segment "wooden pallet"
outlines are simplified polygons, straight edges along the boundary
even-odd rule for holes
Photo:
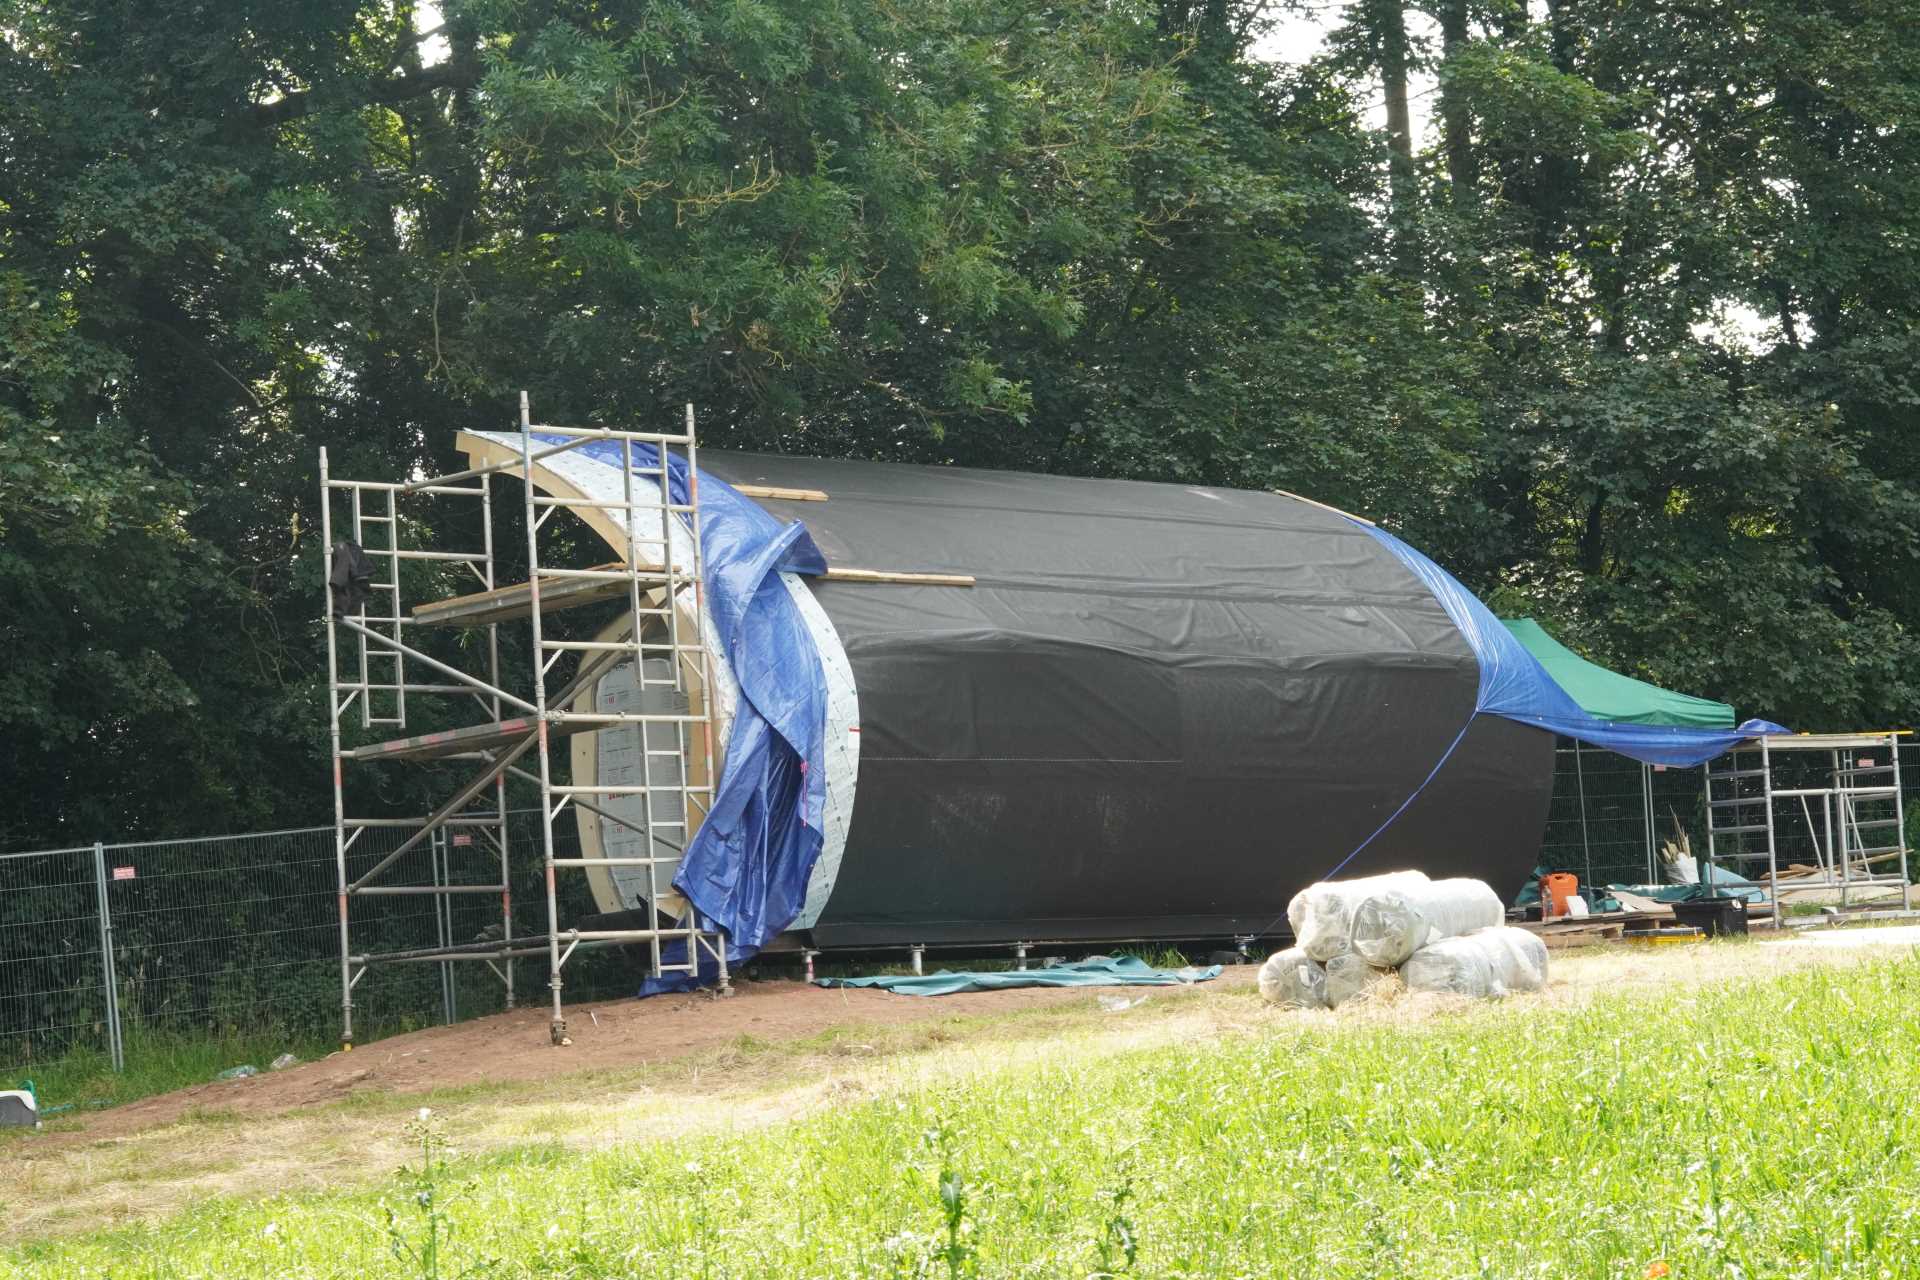
[[[1550,950],[1592,946],[1620,940],[1624,932],[1624,923],[1617,921],[1594,921],[1589,919],[1575,922],[1553,922],[1534,930]]]

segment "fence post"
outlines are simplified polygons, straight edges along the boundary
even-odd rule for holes
[[[119,1017],[117,983],[114,960],[113,932],[110,909],[104,843],[97,841],[93,844],[103,983],[106,996],[107,1028],[111,1061],[116,1072],[124,1070],[124,1050]]]
[[[450,848],[444,828],[434,830],[430,838],[430,851],[435,889],[441,889],[450,884]],[[454,977],[451,963],[443,960],[438,966],[441,978],[443,1023],[450,1026],[456,1021]],[[436,893],[433,898],[437,937],[440,947],[445,948],[451,944],[451,901],[448,895]]]

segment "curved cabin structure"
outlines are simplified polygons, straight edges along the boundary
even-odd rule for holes
[[[834,570],[822,579],[784,575],[819,652],[827,695],[825,844],[789,934],[816,947],[1213,937],[1272,932],[1292,893],[1316,879],[1406,866],[1485,879],[1504,896],[1519,888],[1537,856],[1551,790],[1554,736],[1546,729],[1476,712],[1482,672],[1475,651],[1433,591],[1365,523],[1300,498],[1262,492],[700,450],[701,473],[731,483],[780,520],[802,520]],[[703,770],[701,753],[628,725],[575,739],[574,770],[615,781],[649,750]],[[684,694],[635,681],[631,666],[604,677],[591,694],[600,706],[672,709],[662,699],[712,697],[722,743],[738,688],[718,660],[711,691],[691,682]],[[534,466],[537,487],[618,497],[618,469],[566,453]],[[603,910],[640,907],[647,889],[611,868],[593,877]],[[476,464],[519,456],[518,435],[471,432],[460,440]],[[580,812],[586,857],[618,856],[620,828]],[[585,515],[619,556],[627,539],[604,513]]]

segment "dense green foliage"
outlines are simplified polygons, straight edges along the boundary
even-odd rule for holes
[[[159,1224],[0,1251],[0,1275],[146,1277],[654,1276],[751,1277],[1430,1277],[1909,1277],[1920,1274],[1920,1225],[1909,1190],[1920,1171],[1920,1125],[1907,1101],[1920,1026],[1910,1015],[1920,972],[1908,959],[1708,989],[1615,995],[1579,1009],[1546,1009],[1528,996],[1433,1023],[1339,1027],[1269,1010],[1273,1028],[1239,1039],[1009,1068],[944,1087],[891,1088],[789,1125],[687,1142],[649,1139],[589,1155],[556,1142],[436,1166],[427,1197],[418,1159],[385,1187],[211,1203]],[[438,1272],[419,1261],[429,1238],[439,1244]]]
[[[508,422],[512,391],[527,387],[549,421],[645,422],[692,399],[709,444],[1287,488],[1390,522],[1506,610],[1534,612],[1597,659],[1809,729],[1914,720],[1920,276],[1920,23],[1888,0],[1746,0],[1725,4],[1358,0],[1340,7],[1325,56],[1293,66],[1250,53],[1271,15],[1255,0],[449,0],[421,15],[410,0],[11,0],[0,8],[0,768],[0,844],[292,824],[326,817],[314,456],[325,443],[342,473],[376,478],[449,463],[453,427]],[[1431,139],[1406,125],[1407,79],[1435,76]],[[1390,130],[1371,131],[1365,104],[1384,89]]]

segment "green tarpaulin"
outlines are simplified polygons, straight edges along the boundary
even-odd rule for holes
[[[1734,709],[1726,704],[1674,692],[1620,674],[1590,662],[1559,643],[1532,619],[1502,619],[1505,626],[1544,667],[1553,680],[1590,715],[1609,721],[1632,724],[1678,726],[1697,728],[1732,728],[1736,723]]]
[[[817,979],[817,985],[828,987],[870,987],[888,990],[898,994],[928,996],[1023,987],[1138,986],[1184,985],[1217,977],[1222,969],[1219,965],[1171,970],[1155,969],[1136,957],[1125,956],[1115,958],[1099,957],[1072,964],[1062,964],[1026,970],[975,972],[942,971],[926,975],[883,975],[850,979],[828,978]]]

